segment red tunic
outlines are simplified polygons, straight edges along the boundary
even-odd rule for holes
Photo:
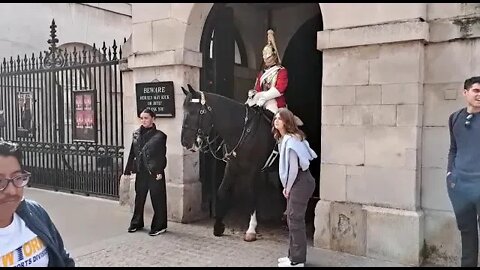
[[[276,98],[277,106],[279,108],[286,107],[286,100],[284,95],[288,84],[288,76],[287,71],[285,68],[281,68],[278,72],[275,87],[282,95],[282,96]],[[266,86],[260,85],[260,79],[264,72],[263,69],[258,75],[256,80],[255,89],[258,92],[265,91],[269,90],[271,86],[267,85]]]

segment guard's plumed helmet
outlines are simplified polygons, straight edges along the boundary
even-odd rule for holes
[[[281,62],[278,52],[274,36],[274,31],[270,29],[270,30],[267,31],[267,43],[262,52],[263,54],[263,59],[266,65],[269,66],[276,64],[280,64]]]

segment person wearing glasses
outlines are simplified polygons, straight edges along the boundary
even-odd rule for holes
[[[450,146],[448,157],[448,161],[446,181],[448,194],[455,214],[457,225],[461,235],[461,243],[462,249],[461,266],[466,267],[470,266],[477,267],[478,259],[478,216],[480,212],[480,101],[480,76],[465,79],[463,94],[465,98],[467,106],[451,114],[449,118]]]
[[[23,170],[21,162],[22,158],[22,154],[17,144],[0,140],[0,267],[74,267],[76,264],[64,247],[63,240],[48,214],[44,208],[36,202],[24,198],[24,186],[26,186],[30,178],[31,174]]]

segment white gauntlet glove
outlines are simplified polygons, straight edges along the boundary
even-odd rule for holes
[[[251,107],[255,105],[256,105],[257,101],[258,101],[259,95],[258,95],[256,90],[252,89],[248,91],[248,97],[246,103],[247,104]]]
[[[252,89],[248,91],[248,98],[253,98],[257,92],[256,91],[255,89]]]
[[[267,101],[281,96],[282,95],[275,87],[271,87],[269,90],[260,92],[255,95],[255,98],[259,97],[258,98],[256,105],[261,106],[263,106]]]
[[[261,107],[265,104],[267,100],[266,99],[266,98],[262,96],[262,97],[259,98],[256,104],[257,105]]]

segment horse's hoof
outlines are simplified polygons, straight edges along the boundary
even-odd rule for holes
[[[225,230],[225,225],[215,225],[214,228],[213,232],[214,236],[218,236],[216,237],[222,236]]]
[[[248,242],[252,242],[257,240],[256,235],[256,233],[246,233],[244,237],[244,241]]]

